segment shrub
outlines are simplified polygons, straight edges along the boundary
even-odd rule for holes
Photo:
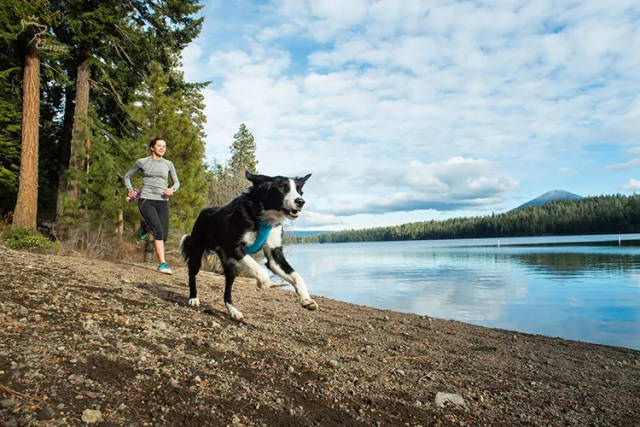
[[[7,247],[18,250],[26,249],[27,250],[45,250],[51,248],[54,243],[37,231],[32,229],[19,227],[7,226],[2,232],[2,239]]]

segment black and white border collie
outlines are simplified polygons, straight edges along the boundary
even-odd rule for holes
[[[262,249],[267,259],[266,266],[274,273],[293,285],[303,307],[309,310],[316,310],[318,305],[309,295],[304,281],[300,275],[295,272],[284,257],[282,246],[282,224],[284,220],[297,218],[305,203],[302,197],[302,187],[311,174],[298,179],[279,176],[272,177],[247,173],[245,175],[252,185],[246,192],[238,196],[225,206],[204,208],[200,213],[190,235],[185,235],[180,244],[180,249],[188,265],[188,270],[190,293],[188,303],[194,306],[199,306],[196,285],[196,277],[201,267],[202,257],[208,252],[217,252],[223,267],[225,278],[224,302],[231,318],[238,321],[243,319],[243,314],[232,305],[232,286],[237,273],[238,264],[244,265],[257,280],[257,286],[263,290],[271,286],[269,276],[265,269],[247,253]],[[269,234],[265,241],[265,232]]]

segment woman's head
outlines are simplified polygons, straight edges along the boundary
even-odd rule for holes
[[[149,144],[149,148],[152,154],[154,154],[157,156],[162,157],[164,154],[166,150],[166,141],[162,138],[158,137],[151,140]]]

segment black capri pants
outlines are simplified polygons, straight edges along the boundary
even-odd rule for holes
[[[169,228],[169,200],[164,200],[139,199],[139,209],[142,216],[147,223],[151,226],[155,241],[156,240],[166,241],[167,239]]]

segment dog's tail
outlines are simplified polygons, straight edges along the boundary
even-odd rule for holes
[[[179,248],[182,255],[185,260],[188,260],[192,243],[192,239],[190,235],[186,234],[181,238],[181,239]]]

